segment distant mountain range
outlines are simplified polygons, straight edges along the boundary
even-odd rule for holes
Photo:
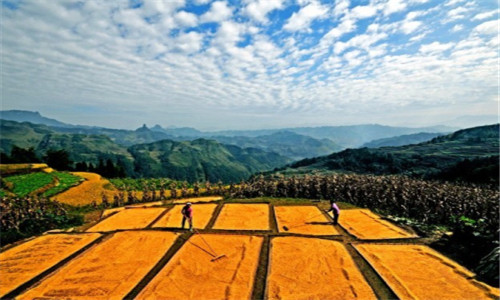
[[[12,147],[33,148],[38,156],[43,157],[50,150],[63,150],[67,151],[71,160],[76,163],[82,162],[91,163],[95,166],[101,160],[110,160],[119,165],[125,170],[127,176],[134,177],[166,177],[179,180],[200,181],[209,180],[213,181],[236,182],[247,178],[253,173],[272,169],[290,162],[291,160],[276,153],[268,152],[255,148],[248,148],[244,149],[231,145],[225,145],[213,140],[198,139],[193,141],[181,141],[163,140],[151,143],[143,143],[127,147],[114,142],[109,136],[94,134],[66,133],[57,132],[54,127],[26,122],[21,123],[13,121],[0,120],[0,152],[9,155]]]
[[[335,126],[308,128],[291,128],[284,130],[264,130],[204,132],[191,128],[163,128],[157,124],[150,129],[145,125],[135,130],[124,130],[66,124],[53,119],[45,118],[36,112],[22,111],[2,111],[0,122],[0,150],[4,156],[9,154],[13,147],[34,148],[39,158],[50,150],[64,150],[68,152],[72,161],[96,164],[101,160],[110,160],[122,166],[127,176],[138,177],[169,177],[176,179],[193,181],[204,180],[234,182],[245,178],[256,172],[263,172],[278,168],[282,172],[295,174],[313,171],[326,172],[350,172],[380,174],[402,174],[431,177],[440,174],[453,177],[457,168],[475,168],[480,165],[483,171],[491,163],[498,165],[491,157],[498,157],[498,125],[485,126],[458,131],[452,134],[439,136],[450,131],[449,127],[408,128],[377,125]],[[375,148],[345,149],[349,145],[361,145]],[[18,121],[8,121],[8,117]],[[472,165],[467,160],[473,160]]]
[[[407,145],[416,144],[424,142],[429,141],[438,136],[444,135],[444,133],[430,133],[422,132],[420,133],[412,134],[380,139],[374,140],[370,142],[363,144],[362,148],[364,147],[371,148],[375,148],[393,146],[400,146]]]
[[[427,142],[411,145],[392,147],[349,149],[326,156],[301,160],[279,170],[280,173],[297,174],[315,172],[333,172],[371,174],[381,175],[386,174],[402,174],[419,177],[430,178],[459,180],[484,183],[498,183],[499,165],[499,124],[495,124],[456,131],[452,134],[436,137]]]
[[[144,126],[134,133],[129,130],[122,130],[67,124],[43,117],[38,112],[18,111],[0,111],[0,119],[11,120],[19,122],[28,122],[55,127],[59,132],[89,134],[103,134],[108,136],[114,141],[122,145],[129,146],[139,143],[148,143],[165,139],[178,140],[193,140],[199,138],[204,138],[220,140],[224,139],[224,143],[239,145],[255,142],[255,140],[243,140],[242,137],[259,138],[255,147],[259,147],[263,150],[272,149],[282,155],[290,155],[294,158],[313,157],[328,148],[332,152],[348,148],[355,148],[374,140],[424,132],[429,133],[449,133],[457,129],[445,126],[422,127],[418,128],[383,126],[376,124],[344,126],[305,127],[263,130],[249,130],[204,132],[196,129],[187,127],[179,128],[164,128],[159,125],[148,128]],[[281,145],[264,143],[265,140],[273,140],[265,137],[280,133],[281,132],[295,133],[304,137],[288,136],[306,142],[299,147],[305,147],[309,144],[314,145],[310,151],[304,148],[293,154],[287,147],[288,141]],[[311,144],[311,138],[319,141]],[[284,152],[279,151],[284,148]]]

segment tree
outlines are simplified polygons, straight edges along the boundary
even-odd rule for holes
[[[71,170],[73,162],[71,161],[69,157],[69,153],[65,150],[62,149],[60,150],[49,149],[44,157],[44,161],[51,167],[58,170]]]
[[[11,151],[10,162],[11,163],[31,163],[40,162],[40,160],[37,156],[33,147],[27,148],[29,149],[25,149],[15,146],[14,145]]]

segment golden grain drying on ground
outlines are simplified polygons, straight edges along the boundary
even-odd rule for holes
[[[393,224],[388,221],[382,219],[377,215],[367,209],[351,209],[347,210],[342,210],[339,219],[339,224],[350,233],[361,239],[386,239],[409,238],[417,237],[417,235],[408,232]]]
[[[366,244],[359,244],[354,247],[363,255],[393,290],[400,299],[498,299],[500,295],[499,290],[470,279],[474,274],[453,261],[424,245]]]
[[[202,234],[192,236],[148,285],[142,291],[136,299],[233,299],[238,300],[251,298],[253,283],[259,259],[259,255],[263,239],[262,237],[239,235]],[[211,262],[213,256],[209,254],[213,250],[214,254],[226,256]],[[206,244],[210,244],[211,250]]]
[[[94,233],[89,234],[81,234],[75,235],[61,234],[57,234],[41,236],[10,249],[0,253],[0,298],[26,282],[50,268],[69,256],[98,238],[100,234]]]
[[[198,229],[202,229],[206,227],[212,216],[217,204],[192,204],[193,214],[193,227]],[[175,205],[172,209],[168,211],[165,215],[152,226],[153,228],[164,227],[180,227],[182,223],[182,216],[181,211],[184,205]],[[186,220],[185,224],[186,228],[190,226]]]
[[[215,229],[247,230],[269,230],[269,206],[266,204],[225,204],[222,209],[213,227]]]
[[[103,194],[105,194],[109,202],[113,201],[113,198],[116,192],[108,180],[102,178],[99,174],[84,172],[73,172],[72,174],[85,178],[86,180],[79,185],[71,188],[53,197],[53,199],[59,202],[76,206],[88,205],[93,203],[100,204],[102,201]],[[104,187],[111,187],[111,190]]]
[[[339,235],[338,231],[332,226],[331,220],[327,219],[317,207],[318,206],[275,206],[274,208],[279,232],[286,232],[303,234],[322,235]],[[283,229],[285,225],[288,230]]]
[[[343,245],[337,241],[295,237],[277,237],[272,239],[271,253],[267,289],[268,299],[376,299],[375,295]]]

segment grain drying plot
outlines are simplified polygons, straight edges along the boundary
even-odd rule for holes
[[[91,232],[100,232],[120,230],[133,229],[137,229],[144,228],[153,222],[161,213],[165,211],[165,208],[132,208],[123,210],[103,220],[86,231]]]
[[[59,234],[52,234],[39,237],[0,253],[0,275],[1,279],[0,290],[0,298],[8,293],[52,267],[92,242],[102,235],[95,233],[93,234],[81,234],[77,235]]]
[[[107,180],[102,178],[99,174],[86,172],[73,172],[72,174],[87,179],[84,182],[53,197],[53,199],[59,202],[75,206],[79,206],[88,205],[93,203],[100,204],[102,201],[102,195],[105,194],[108,199],[112,199],[116,192],[105,188],[105,186],[111,183]]]
[[[417,237],[415,234],[409,233],[387,221],[383,220],[377,215],[366,209],[350,209],[348,210],[342,210],[339,219],[339,224],[350,233],[360,239],[387,239],[410,238]]]
[[[209,222],[217,205],[218,204],[192,204],[193,212],[193,228],[204,229]],[[176,205],[157,221],[153,226],[154,228],[163,227],[180,227],[182,223],[182,216],[181,211],[184,206],[182,205]],[[185,226],[188,227],[189,225],[187,220]]]
[[[297,237],[277,237],[272,239],[271,246],[270,262],[267,287],[267,298],[272,299],[376,299],[375,295],[345,248],[340,242],[327,240]]]
[[[250,299],[255,275],[259,259],[259,255],[263,241],[262,237],[243,235],[226,235],[204,234],[192,236],[142,291],[135,299]],[[211,252],[210,246],[217,255],[226,254],[223,258],[213,261],[211,255],[206,252]],[[206,245],[205,240],[211,246]]]
[[[316,206],[275,206],[274,208],[279,230],[279,232],[286,232],[302,234],[317,235],[338,235],[339,233],[333,226],[330,220],[328,220]],[[288,230],[284,230],[285,226]]]
[[[244,230],[269,230],[269,206],[266,204],[225,204],[222,209],[213,227],[215,229]]]
[[[116,232],[112,237],[93,247],[60,269],[37,286],[22,294],[18,299],[31,299],[35,298],[52,299],[121,299],[129,293],[134,287],[152,268],[161,258],[174,242],[178,235],[170,232],[146,231]]]
[[[426,246],[419,245],[359,244],[354,246],[360,253],[375,269],[392,289],[400,299],[498,299],[500,295],[498,290],[469,278],[475,274]]]

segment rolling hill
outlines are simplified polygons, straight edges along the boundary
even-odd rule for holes
[[[393,146],[401,146],[421,143],[429,141],[438,136],[445,135],[442,133],[430,133],[422,132],[420,133],[412,134],[380,139],[374,140],[370,142],[363,144],[362,148],[366,147],[369,148],[390,147]]]
[[[270,153],[254,148],[241,148],[236,146],[224,145],[212,140],[198,139],[191,142],[187,141],[178,142],[170,140],[165,140],[147,144],[135,145],[128,149],[134,158],[135,171],[143,177],[167,177],[180,180],[186,180],[191,182],[204,180],[230,182],[237,182],[248,177],[259,170],[269,170],[285,164],[291,160],[274,153]]]
[[[443,174],[448,174],[462,164],[466,164],[471,172],[476,172],[479,177],[471,180],[475,182],[492,183],[498,182],[499,132],[499,124],[461,130],[448,135],[436,137],[430,141],[414,145],[409,145],[397,147],[384,147],[372,149],[367,148],[355,149],[349,149],[326,156],[303,160],[293,163],[288,168],[284,168],[279,172],[290,173],[305,173],[313,171],[326,172],[350,172],[364,174],[403,174],[412,176],[434,178],[441,178]],[[447,179],[461,180],[465,178],[471,178],[470,174],[462,174],[455,172],[456,176],[448,176]]]
[[[0,140],[0,152],[9,156],[13,146],[24,148],[33,148],[40,159],[50,150],[65,150],[69,155],[69,159],[75,163],[91,163],[95,166],[101,160],[110,160],[124,169],[128,177],[168,177],[173,179],[195,181],[204,180],[230,182],[234,182],[245,179],[254,173],[273,169],[290,162],[289,158],[273,153],[254,148],[242,148],[232,145],[224,145],[216,141],[201,139],[190,141],[183,141],[163,140],[152,143],[145,143],[133,145],[129,147],[116,143],[107,135],[97,134],[63,133],[45,125],[35,124],[25,122],[21,123],[13,121],[0,120],[0,129],[2,133]],[[134,131],[138,136],[147,137],[153,132],[149,129],[144,127]]]

